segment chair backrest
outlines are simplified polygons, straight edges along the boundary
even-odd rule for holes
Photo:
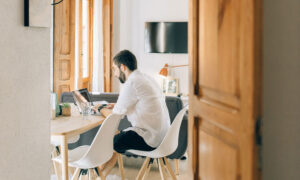
[[[76,163],[81,165],[82,167],[89,168],[93,168],[98,166],[108,161],[112,156],[114,151],[113,148],[113,138],[116,133],[117,128],[120,121],[122,117],[122,115],[116,114],[110,114],[104,121],[98,131],[92,143],[89,148],[89,149],[83,157],[76,162]]]
[[[180,128],[182,121],[187,109],[188,109],[188,106],[183,107],[176,116],[169,129],[167,133],[162,142],[157,149],[159,151],[166,156],[170,155],[171,154],[177,149],[178,143],[179,134]]]

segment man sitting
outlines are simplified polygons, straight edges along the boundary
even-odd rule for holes
[[[151,151],[160,145],[170,126],[170,120],[168,111],[165,100],[165,97],[160,88],[153,78],[137,70],[137,61],[135,56],[128,50],[123,50],[116,55],[113,59],[113,70],[114,76],[118,78],[123,85],[122,85],[117,102],[113,108],[113,113],[127,115],[127,117],[132,126],[122,131],[114,137],[114,150],[119,153],[123,153],[127,150],[132,149],[146,151]]]

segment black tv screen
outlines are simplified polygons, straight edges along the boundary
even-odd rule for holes
[[[146,22],[145,25],[145,31],[144,35],[145,39],[145,52],[150,53],[187,53],[188,48],[187,44],[188,44],[187,36],[188,34],[187,30],[188,26],[187,22]]]

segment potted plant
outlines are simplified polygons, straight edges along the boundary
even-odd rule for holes
[[[61,105],[62,111],[62,115],[65,116],[70,116],[71,114],[71,107],[69,103],[64,103]]]

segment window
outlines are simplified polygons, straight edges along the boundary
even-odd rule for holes
[[[53,91],[57,93],[59,98],[63,92],[67,92],[82,88],[86,88],[90,91],[111,92],[111,77],[110,72],[111,66],[112,32],[112,19],[113,0],[64,0],[60,5],[54,6],[54,18],[53,35],[54,39],[53,44]]]

